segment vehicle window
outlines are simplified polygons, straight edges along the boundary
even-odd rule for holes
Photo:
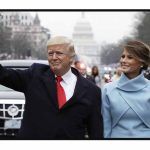
[[[0,91],[13,91],[13,90],[0,84]]]

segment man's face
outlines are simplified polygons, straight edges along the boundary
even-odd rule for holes
[[[75,67],[76,67],[76,69],[82,74],[80,75],[84,75],[82,76],[86,75],[86,68],[85,64],[81,63],[77,63]]]
[[[61,76],[65,74],[69,70],[71,66],[72,58],[70,55],[68,47],[68,44],[60,44],[56,45],[52,45],[47,47],[48,57],[49,64],[51,68],[56,75],[60,75]]]

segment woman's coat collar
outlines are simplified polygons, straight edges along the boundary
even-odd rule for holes
[[[132,79],[128,79],[126,75],[123,73],[122,74],[119,80],[118,79],[117,88],[118,88],[125,91],[137,91],[142,89],[147,86],[148,82],[147,83],[147,78],[146,80],[143,73],[142,73],[138,76],[137,77]]]

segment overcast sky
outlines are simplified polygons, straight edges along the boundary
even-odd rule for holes
[[[92,27],[94,35],[94,39],[99,43],[105,42],[109,43],[112,42],[116,42],[125,36],[130,36],[132,32],[134,27],[133,26],[135,22],[135,16],[139,12],[125,11],[107,11],[102,11],[96,12],[92,11],[94,12],[84,12],[85,16],[85,17],[90,23]],[[34,12],[30,13],[35,17],[35,13],[38,13],[42,25],[47,28],[51,30],[52,35],[65,35],[71,37],[72,37],[73,29],[75,25],[81,18],[81,11],[73,12],[68,12],[70,11],[64,12],[60,12],[62,11],[54,12],[48,11],[46,12]]]

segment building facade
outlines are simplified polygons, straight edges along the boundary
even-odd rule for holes
[[[15,35],[24,34],[31,40],[35,50],[38,51],[42,51],[41,47],[45,45],[46,45],[47,40],[50,38],[50,31],[46,28],[44,28],[41,24],[38,14],[35,15],[35,17],[32,17],[30,13],[18,12],[11,12],[3,11],[5,12],[0,12],[0,16],[1,24],[11,29],[12,35],[11,33],[12,38],[11,36],[12,40],[15,36]]]

